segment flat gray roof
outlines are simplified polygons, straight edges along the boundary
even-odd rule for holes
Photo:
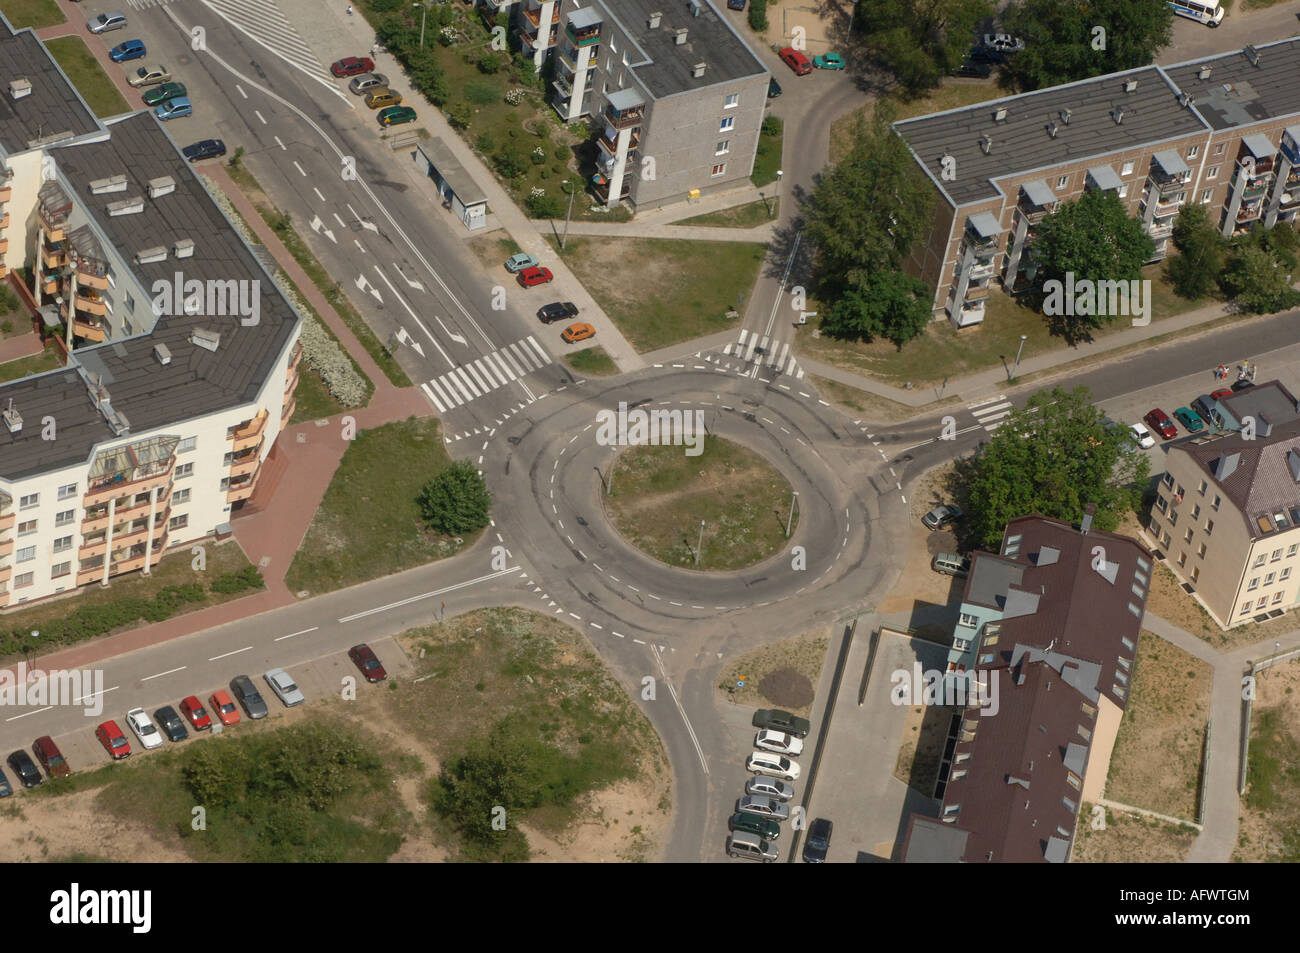
[[[14,33],[6,20],[0,15],[0,106],[0,145],[9,155],[29,151],[40,140],[63,134],[68,138],[94,133],[100,129],[99,123],[64,76],[57,64],[30,29]],[[24,79],[31,83],[31,93],[16,101],[10,94],[10,82]]]
[[[1162,150],[1154,154],[1153,158],[1168,175],[1182,175],[1187,173],[1191,170],[1176,150]]]
[[[440,175],[464,205],[473,205],[487,202],[487,196],[446,145],[440,138],[435,137],[417,144],[418,149],[437,170]]]
[[[686,0],[598,0],[598,4],[633,40],[649,59],[638,62],[634,52],[629,52],[628,61],[636,76],[653,96],[660,98],[735,80],[768,73],[766,67],[714,6],[714,0],[700,0],[700,14],[694,17]],[[648,26],[651,13],[661,13],[660,27],[653,29]],[[687,29],[686,43],[675,44],[675,31]],[[698,78],[692,75],[697,63],[707,64],[704,75]]]
[[[1194,98],[1194,108],[1214,130],[1221,130],[1300,113],[1300,83],[1296,79],[1300,72],[1300,38],[1293,37],[1256,48],[1258,66],[1254,65],[1243,49],[1163,68],[1171,80]],[[1209,75],[1203,79],[1199,75],[1203,67],[1209,67]]]

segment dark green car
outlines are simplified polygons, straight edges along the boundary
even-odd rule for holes
[[[144,104],[151,107],[159,105],[174,98],[186,96],[187,92],[185,85],[177,82],[167,82],[147,91],[143,95]]]
[[[806,719],[798,717],[787,711],[776,709],[759,709],[754,715],[752,721],[753,727],[787,733],[801,739],[807,736],[810,730],[810,722]]]
[[[378,122],[384,126],[390,126],[412,122],[416,119],[417,115],[414,108],[399,105],[385,108],[380,110],[377,115]]]
[[[729,829],[734,832],[739,831],[751,833],[769,841],[774,841],[778,839],[780,834],[780,826],[776,821],[749,812],[740,812],[731,816],[729,823]]]

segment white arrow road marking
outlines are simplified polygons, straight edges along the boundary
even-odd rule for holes
[[[364,275],[359,275],[356,280],[356,287],[363,292],[367,292],[374,296],[377,301],[382,304],[383,300],[378,290],[368,282]]]
[[[373,223],[363,220],[351,205],[347,204],[348,209],[362,226],[364,228],[373,232],[378,232],[378,226]]]
[[[325,227],[319,216],[314,216],[309,225],[315,233],[323,233],[332,243],[337,243],[334,233],[329,229]]]
[[[379,266],[375,264],[374,269],[389,288],[411,317],[426,335],[450,367],[456,367],[455,363],[430,332],[403,298]]]
[[[450,331],[440,317],[435,315],[435,318],[448,336],[450,338],[457,343],[461,345],[467,345],[467,341],[465,337],[459,334]]]
[[[409,335],[405,328],[399,326],[396,337],[399,342],[410,346],[422,357],[424,357],[424,352],[422,346]]]
[[[408,286],[416,289],[422,292],[426,290],[423,284],[416,280],[407,277],[395,262],[393,266],[397,272],[406,282]]]

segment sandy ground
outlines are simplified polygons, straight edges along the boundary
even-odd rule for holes
[[[1080,816],[1071,863],[1169,863],[1184,862],[1197,834],[1194,828],[1178,827],[1153,819],[1107,811],[1104,830],[1093,830],[1094,806],[1085,802],[1080,809]]]
[[[1300,792],[1294,785],[1286,787],[1288,778],[1282,774],[1277,783],[1282,796],[1278,799],[1282,802],[1275,811],[1263,812],[1249,808],[1244,797],[1241,802],[1240,824],[1237,847],[1231,859],[1235,862],[1256,862],[1275,859],[1274,854],[1279,848],[1280,835],[1277,829],[1279,825],[1294,830],[1300,823]],[[1260,712],[1279,707],[1283,713],[1281,720],[1290,730],[1293,739],[1300,740],[1300,661],[1289,661],[1266,670],[1257,677],[1253,719],[1258,719]],[[1290,769],[1294,778],[1295,765],[1283,765],[1283,770]]]
[[[965,583],[965,577],[954,577],[935,572],[930,565],[934,554],[941,552],[955,553],[958,549],[956,537],[950,530],[931,532],[921,523],[921,516],[948,499],[942,488],[952,469],[951,462],[927,472],[908,492],[911,515],[905,566],[895,587],[878,606],[878,611],[887,613],[912,611],[919,605],[949,606],[956,612]]]
[[[118,818],[95,807],[100,788],[58,797],[27,798],[15,793],[0,810],[0,863],[11,863],[65,860],[73,854],[82,854],[101,859],[125,863],[146,859],[152,862],[189,862],[189,858],[177,843],[164,841],[145,825]]]
[[[828,647],[831,633],[837,626],[824,626],[806,632],[781,642],[759,648],[746,654],[727,667],[719,682],[718,691],[720,699],[742,705],[760,706],[777,704],[761,695],[757,686],[766,675],[781,669],[793,669],[807,677],[815,691]],[[800,717],[811,718],[811,705],[785,709]],[[741,679],[745,682],[745,687],[729,692]]]

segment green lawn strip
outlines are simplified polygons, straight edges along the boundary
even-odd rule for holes
[[[741,311],[753,286],[767,248],[759,243],[570,236],[562,258],[638,352],[644,352],[736,327],[740,316],[728,317],[728,310]],[[558,256],[558,243],[548,237]]]
[[[756,188],[763,188],[775,182],[777,178],[776,172],[782,168],[783,126],[781,131],[773,136],[761,131],[750,180]]]
[[[416,501],[420,488],[450,462],[436,418],[410,418],[361,432],[346,451],[287,574],[286,583],[291,591],[307,591],[313,595],[356,584],[450,556],[474,544],[477,532],[457,543],[454,538],[436,535],[423,526]]]
[[[779,213],[779,198],[773,198],[766,201],[762,200],[689,218],[671,223],[680,226],[696,226],[742,228],[754,228],[773,220]]]
[[[791,488],[783,475],[759,456],[735,443],[709,436],[699,457],[686,455],[684,446],[637,446],[623,451],[613,463],[612,493],[602,498],[612,523],[631,544],[666,564],[705,570],[734,570],[749,566],[778,552],[786,543],[785,529],[791,500]],[[701,521],[705,523],[700,563],[694,562]]]
[[[49,345],[39,354],[6,362],[0,364],[0,382],[16,380],[28,376],[55,369],[61,366],[57,350],[53,345]]]
[[[279,212],[249,196],[267,225],[271,227],[313,283],[356,337],[391,383],[399,387],[412,387],[412,382],[377,336],[351,304],[339,283],[332,280],[328,272],[312,253],[299,233],[290,225],[286,225]],[[264,193],[256,179],[241,165],[227,169],[232,178],[247,193]]]
[[[607,376],[617,374],[619,369],[613,360],[603,348],[596,346],[581,350],[565,355],[565,361],[576,371],[589,376]]]
[[[90,109],[101,119],[129,112],[131,108],[102,68],[80,36],[64,36],[45,41],[46,46],[85,100]]]
[[[54,0],[0,0],[0,10],[15,30],[27,28],[38,29],[67,22],[66,18]]]

